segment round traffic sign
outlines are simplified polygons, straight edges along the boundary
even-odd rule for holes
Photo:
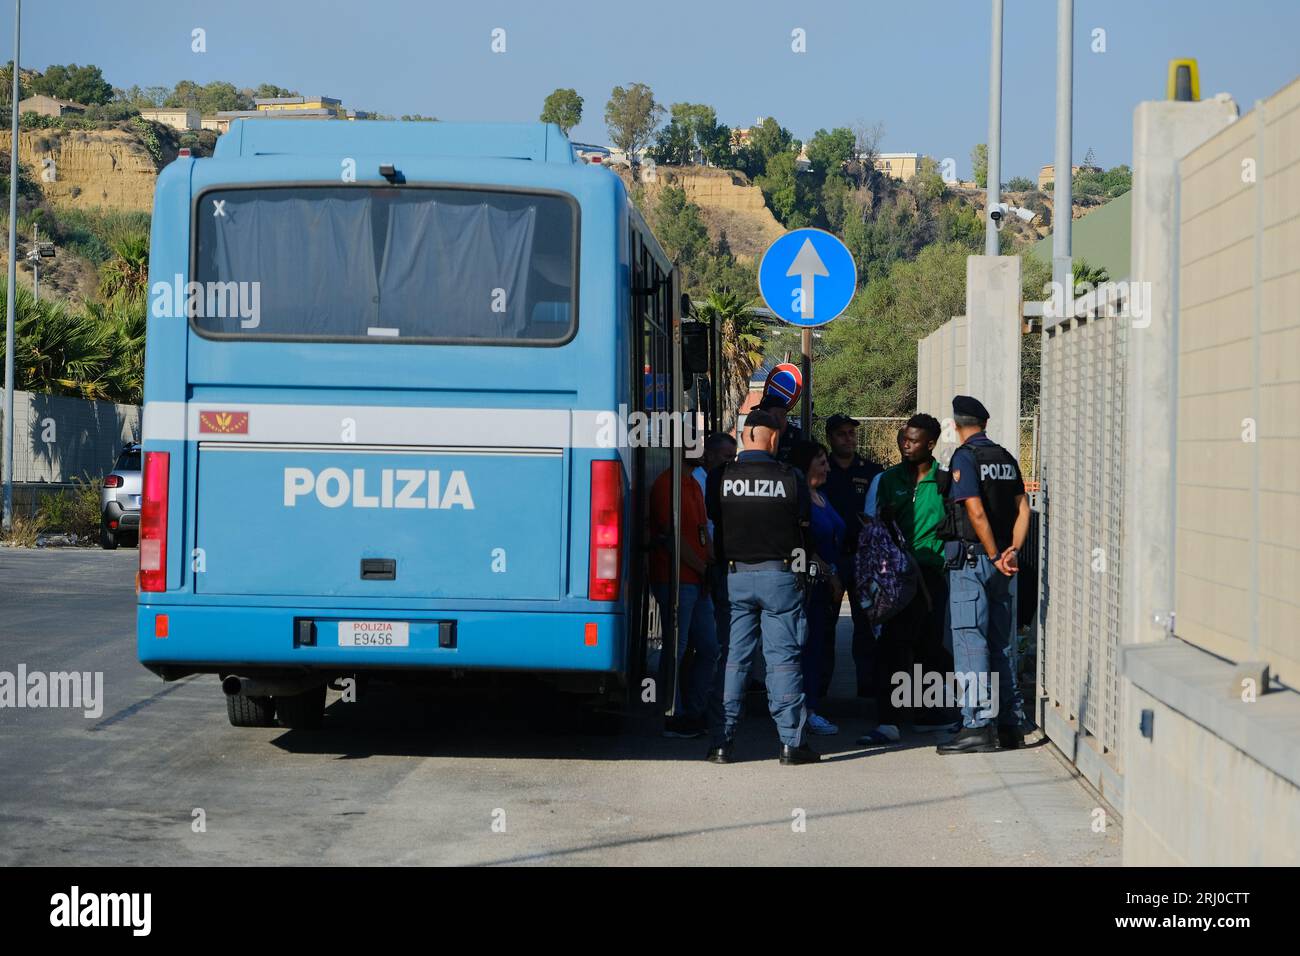
[[[770,310],[786,322],[800,327],[811,327],[826,324],[842,313],[849,304],[856,289],[856,265],[852,255],[842,241],[826,231],[812,228],[801,228],[788,233],[771,244],[760,262],[758,280],[761,295]]]

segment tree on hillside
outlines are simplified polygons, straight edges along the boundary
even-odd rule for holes
[[[1132,188],[1132,172],[1128,165],[1119,165],[1108,170],[1082,169],[1072,179],[1072,191],[1075,196],[1106,200],[1118,197]]]
[[[113,87],[104,80],[101,69],[94,65],[79,66],[75,64],[63,65],[50,65],[42,74],[30,80],[30,92],[68,100],[88,105],[101,105],[110,102],[114,96]]]
[[[572,128],[581,122],[583,106],[583,98],[572,88],[556,89],[546,97],[539,119],[545,123],[553,123],[559,126],[563,133],[567,136]]]
[[[854,131],[846,127],[840,127],[829,132],[823,129],[817,130],[807,144],[807,154],[813,170],[819,177],[838,173],[853,158],[856,142]]]
[[[143,88],[137,85],[132,85],[129,89],[118,91],[118,100],[136,110],[162,107],[171,93],[171,88],[164,86],[152,86]]]
[[[1011,178],[1007,183],[1003,184],[1003,188],[1007,191],[1016,192],[1031,191],[1036,189],[1036,183],[1027,177],[1019,176]]]
[[[651,142],[664,113],[663,107],[654,101],[652,90],[646,84],[634,83],[625,88],[620,86],[614,88],[605,108],[605,121],[613,144],[625,153],[634,171],[639,163],[638,152]]]
[[[147,233],[124,233],[112,237],[109,244],[113,257],[100,266],[99,293],[106,302],[118,299],[128,302],[144,301],[148,283],[149,239]]]
[[[918,195],[930,200],[941,200],[947,192],[947,186],[938,170],[938,164],[932,157],[922,156],[919,161],[917,171],[908,184]]]
[[[980,143],[971,150],[971,159],[973,170],[973,178],[977,186],[981,188],[987,188],[988,160],[988,153],[987,144]]]
[[[11,101],[13,76],[13,61],[11,60],[0,69],[0,104],[7,106]],[[29,86],[31,77],[24,75],[26,71],[20,71],[19,82],[19,101],[30,95],[31,91]]]
[[[247,94],[251,97],[261,99],[292,97],[300,95],[297,91],[287,89],[274,84],[263,83]]]
[[[691,265],[709,246],[708,234],[700,215],[699,206],[688,201],[684,188],[674,186],[667,186],[661,190],[653,214],[653,232],[671,259],[682,265]]]
[[[801,144],[795,140],[791,132],[783,127],[773,117],[767,117],[761,123],[750,128],[749,141],[739,157],[741,168],[752,177],[765,173],[771,159],[775,156],[789,152],[797,155]]]
[[[660,131],[652,154],[657,162],[672,165],[687,165],[695,162],[697,153],[708,163],[721,166],[730,164],[732,157],[730,146],[731,130],[723,124],[718,124],[715,109],[703,104],[678,103],[671,106],[670,122]]]
[[[252,98],[229,82],[216,81],[203,85],[187,80],[181,80],[175,87],[165,101],[164,106],[172,108],[198,109],[203,116],[222,111],[254,109]]]
[[[754,183],[760,188],[769,207],[778,221],[788,229],[794,229],[812,225],[820,215],[813,187],[815,183],[797,172],[795,152],[790,151],[775,153],[767,163],[766,172],[755,178]]]

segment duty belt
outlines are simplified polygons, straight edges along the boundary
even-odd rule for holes
[[[788,571],[790,567],[790,560],[769,560],[756,563],[732,561],[728,562],[729,570],[733,572],[740,571]]]

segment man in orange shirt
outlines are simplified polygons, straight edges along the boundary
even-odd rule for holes
[[[705,714],[718,656],[718,646],[713,607],[707,583],[707,569],[712,551],[703,491],[691,472],[696,460],[687,458],[681,470],[681,527],[677,657],[679,670],[687,648],[694,648],[694,658],[685,692],[679,684],[673,717],[667,718],[663,732],[666,737],[691,738],[701,736],[705,728]],[[671,583],[671,553],[668,535],[671,524],[672,494],[670,467],[658,477],[651,489],[650,504],[651,533],[655,543],[651,553],[650,568],[651,589],[661,609],[667,608]]]

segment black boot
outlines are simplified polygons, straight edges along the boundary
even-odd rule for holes
[[[808,743],[804,742],[796,748],[783,743],[781,750],[780,759],[780,765],[795,765],[813,763],[820,761],[820,754],[813,750]]]
[[[706,758],[709,762],[717,764],[728,764],[732,762],[732,749],[730,743],[717,746],[711,747]]]
[[[952,739],[941,744],[935,750],[942,755],[968,753],[985,753],[996,752],[999,748],[997,733],[992,724],[977,728],[963,727]]]
[[[1008,750],[1022,749],[1025,745],[1023,732],[1017,726],[1000,726],[998,729],[998,740],[1001,749]]]

